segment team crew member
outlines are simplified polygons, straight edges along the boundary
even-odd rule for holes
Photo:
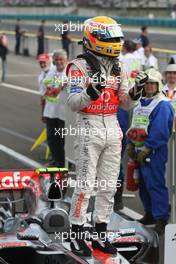
[[[43,81],[46,77],[49,72],[51,66],[49,65],[51,65],[50,58],[49,54],[45,53],[42,54],[38,56],[38,60],[41,70],[41,72],[38,78],[39,90],[39,91],[41,95],[41,99],[42,115],[42,121],[44,122],[46,121],[44,117],[43,118],[43,113],[45,102],[45,97],[43,96],[45,92],[45,89]]]
[[[123,64],[125,67],[126,72],[127,70],[129,85],[131,87],[133,87],[135,82],[135,78],[138,72],[142,70],[141,60],[134,54],[135,48],[135,44],[130,40],[125,40],[122,47],[122,51],[121,53],[120,60]]]
[[[174,127],[176,131],[176,64],[171,64],[167,66],[165,73],[166,84],[165,85],[163,88],[163,91],[169,99],[170,100],[172,105],[174,109],[175,114],[174,123]]]
[[[119,107],[117,113],[117,117],[121,128],[123,133],[122,147],[121,158],[121,163],[119,175],[118,174],[117,190],[114,197],[114,211],[117,212],[122,209],[123,209],[123,201],[122,197],[123,193],[124,179],[123,162],[123,158],[127,142],[125,134],[129,127],[129,114],[127,110],[125,110],[121,107]],[[128,76],[128,85],[129,87],[133,87],[135,82],[135,78],[137,74],[142,68],[141,61],[138,56],[135,56],[134,53],[136,46],[136,45],[133,41],[129,40],[125,40],[122,47],[122,51],[119,59],[122,63],[125,68],[126,71]]]
[[[148,36],[148,28],[146,26],[142,26],[144,27],[141,27],[141,35],[139,37],[142,43],[142,45],[144,48],[150,44],[150,42]]]
[[[65,76],[65,68],[67,61],[67,53],[63,50],[56,50],[53,54],[53,61],[54,67],[51,68],[46,77],[43,81],[44,87],[43,95],[45,99],[45,104],[44,108],[43,115],[46,121],[47,133],[47,140],[51,153],[52,157],[52,161],[49,165],[53,166],[64,167],[65,165],[64,135],[63,137],[62,132],[65,126],[65,105],[67,96],[66,87],[64,83],[66,79]]]
[[[21,19],[18,18],[15,26],[15,31],[14,29],[15,33],[15,41],[16,39],[15,46],[15,54],[18,55],[20,54],[21,40],[21,38],[22,34],[20,25]]]
[[[136,58],[139,59],[142,66],[143,68],[144,62],[144,49],[142,45],[141,39],[133,39],[133,43],[135,44],[135,51],[133,53]]]
[[[158,70],[158,60],[152,53],[152,47],[150,46],[146,46],[144,49],[144,70],[146,70],[150,68],[156,68],[154,69]]]
[[[70,94],[68,98],[68,104],[72,110],[78,113],[77,118],[77,125],[78,131],[83,131],[77,135],[75,145],[77,180],[77,184],[73,194],[70,215],[70,220],[72,227],[72,231],[77,234],[76,239],[71,241],[71,249],[78,254],[91,255],[91,252],[84,239],[80,239],[79,235],[82,231],[86,220],[86,213],[90,196],[93,190],[93,184],[97,176],[98,186],[98,191],[96,196],[95,205],[96,218],[95,229],[100,239],[92,242],[92,246],[106,252],[114,254],[117,252],[116,248],[110,244],[106,236],[102,236],[106,231],[110,215],[113,209],[113,198],[116,190],[117,172],[119,173],[121,154],[121,150],[122,132],[116,117],[117,109],[119,104],[123,104],[127,107],[133,99],[137,100],[141,94],[141,85],[147,78],[146,74],[140,73],[137,78],[137,86],[130,90],[130,96],[129,96],[127,75],[118,59],[122,45],[123,34],[120,27],[113,19],[103,16],[90,19],[85,22],[85,28],[83,40],[83,46],[85,53],[81,55],[76,59],[69,63],[65,71],[69,77],[69,87]],[[106,181],[106,188],[102,187],[101,181]]]
[[[148,79],[145,85],[144,96],[140,101],[140,102],[135,108],[133,112],[132,124],[130,128],[127,132],[127,135],[130,141],[127,148],[129,157],[137,160],[139,164],[139,194],[144,207],[145,214],[143,218],[138,221],[146,225],[151,224],[155,224],[155,230],[158,234],[162,234],[167,223],[169,215],[169,209],[168,190],[165,181],[165,167],[168,156],[168,143],[170,135],[171,135],[173,119],[173,109],[167,98],[162,94],[162,76],[156,69],[150,69],[148,72]]]
[[[39,55],[43,53],[44,53],[44,43],[45,31],[44,33],[45,20],[43,20],[42,19],[41,24],[38,29],[37,37],[38,45],[37,51],[37,55]]]

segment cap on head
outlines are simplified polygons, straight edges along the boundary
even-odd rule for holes
[[[51,59],[50,58],[49,54],[45,53],[41,54],[40,54],[37,59],[38,59],[39,62],[47,62]]]
[[[169,64],[166,69],[165,72],[165,73],[170,72],[176,72],[176,64]]]
[[[113,19],[109,17],[105,16],[96,16],[98,17],[91,18],[85,21],[84,24],[84,33],[83,42],[84,48],[89,50],[97,54],[112,57],[117,57],[120,55],[121,47],[122,49],[123,39],[124,35],[123,34],[120,25]]]

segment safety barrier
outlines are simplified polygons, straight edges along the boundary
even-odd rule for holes
[[[115,19],[121,24],[131,26],[140,26],[144,25],[152,27],[159,27],[164,28],[162,27],[169,28],[175,28],[176,26],[176,20],[174,19],[161,17],[152,19],[145,17],[128,17],[114,16],[114,20]],[[18,18],[22,19],[23,20],[31,20],[35,21],[39,20],[44,19],[48,21],[65,21],[65,20],[69,21],[82,22],[91,17],[89,16],[68,15],[40,14],[9,14],[5,13],[7,14],[0,14],[0,19],[5,20],[3,19],[10,20],[14,20]]]
[[[33,33],[24,32],[22,36],[22,52],[24,52],[24,50],[28,50],[30,55],[35,56],[36,56],[37,46],[37,35]],[[153,48],[153,51],[156,57],[158,58],[159,62],[159,68],[161,72],[164,71],[168,63],[171,56],[175,54],[176,54],[176,50]],[[50,35],[46,35],[45,38],[45,51],[52,53],[52,51],[61,47],[61,39],[60,35],[56,36]],[[82,52],[82,47],[77,44],[81,40],[78,38],[74,37],[70,46],[70,59],[75,58],[78,54]],[[9,41],[9,46],[10,50],[14,50],[14,31],[2,31],[4,32],[8,35]],[[3,32],[1,31],[0,31],[1,34]]]
[[[170,199],[171,207],[171,222],[174,223],[176,222],[176,166],[175,162],[176,156],[176,134],[174,131],[169,142],[169,157],[167,167],[167,182],[169,190]],[[22,51],[29,50],[30,55],[36,56],[37,47],[36,34],[30,33],[25,33],[22,38]],[[154,53],[158,57],[159,61],[159,65],[160,71],[164,71],[171,55],[176,54],[176,50],[161,49],[157,48],[153,48]],[[50,52],[61,47],[61,39],[58,35],[58,37],[47,35],[45,38],[45,50]],[[70,165],[74,165],[75,161],[73,157],[75,157],[73,148],[74,136],[71,135],[66,138],[66,147],[67,161]],[[70,58],[74,58],[78,54],[82,52],[81,47],[76,43],[81,39],[74,38],[70,46]],[[66,127],[75,127],[75,114],[67,108],[66,113]],[[14,32],[10,31],[6,31],[9,41],[9,46],[10,50],[14,50]]]

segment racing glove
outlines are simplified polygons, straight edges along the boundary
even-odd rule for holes
[[[92,84],[88,84],[90,85],[87,87],[87,93],[93,101],[96,101],[99,97],[101,93],[103,88],[105,87],[100,84],[97,84],[94,88]]]
[[[131,158],[133,160],[137,159],[136,158],[136,154],[135,147],[133,143],[128,143],[127,146],[127,153],[130,159]]]
[[[144,165],[146,161],[146,159],[150,154],[152,150],[151,149],[144,146],[140,152],[138,152],[137,157],[137,161],[141,164],[139,165]]]
[[[138,100],[140,97],[143,90],[145,84],[148,79],[148,75],[144,72],[142,71],[138,73],[135,80],[135,85],[134,87],[130,89],[129,94],[132,100]]]
[[[87,93],[93,101],[97,100],[99,97],[101,93],[103,88],[105,88],[106,84],[105,86],[105,78],[103,76],[99,76],[98,78],[97,74],[94,74],[92,77],[92,84],[91,82],[87,88]]]

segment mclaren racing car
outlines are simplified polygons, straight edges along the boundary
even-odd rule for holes
[[[69,176],[67,169],[51,168],[47,169],[8,171],[0,171],[0,263],[7,264],[55,264],[98,263],[110,264],[114,263],[123,264],[135,263],[142,264],[158,264],[158,237],[153,231],[144,227],[136,221],[130,221],[119,215],[114,213],[111,216],[111,220],[108,226],[108,232],[111,233],[110,240],[115,244],[118,249],[118,254],[115,256],[104,253],[98,250],[93,250],[92,257],[87,257],[75,255],[69,248],[69,234],[70,230],[68,214],[69,215],[71,197],[68,196]],[[93,223],[93,213],[90,221],[90,218],[84,231],[89,233],[89,239],[87,243],[91,248],[91,239],[93,239],[91,235]],[[68,234],[68,236],[63,236],[63,234]]]

